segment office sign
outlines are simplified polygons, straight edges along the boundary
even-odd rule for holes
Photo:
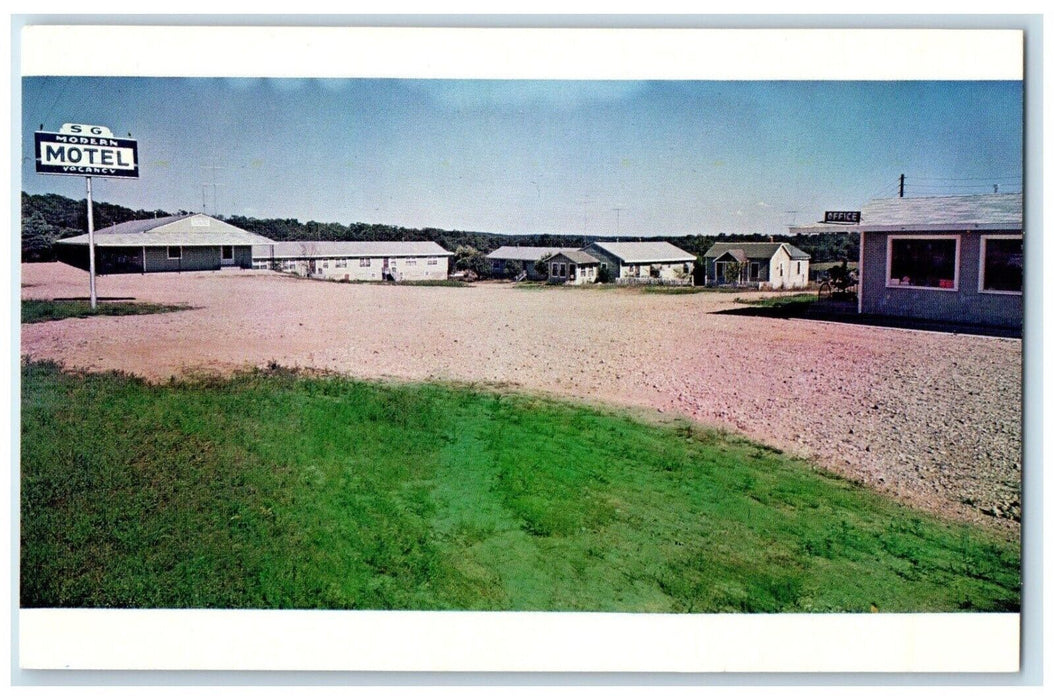
[[[823,223],[845,223],[860,224],[861,211],[826,211],[824,217]]]
[[[65,124],[61,132],[35,132],[36,173],[47,174],[106,177],[113,178],[139,178],[137,140],[113,138],[108,128],[89,125]]]

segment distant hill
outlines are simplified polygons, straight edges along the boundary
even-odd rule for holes
[[[558,247],[583,247],[593,240],[615,239],[611,236],[536,234],[514,235],[430,228],[408,228],[383,224],[353,223],[349,225],[275,218],[263,219],[240,216],[216,216],[228,223],[277,241],[302,240],[355,241],[404,240],[434,241],[456,254],[455,265],[460,269],[471,268],[486,275],[484,255],[503,245]],[[30,195],[22,192],[22,260],[26,262],[55,260],[53,245],[56,240],[85,233],[87,228],[86,200],[77,200],[54,194]],[[665,240],[699,257],[716,242],[733,240],[758,242],[771,240],[790,243],[810,254],[814,262],[832,262],[858,258],[858,237],[838,234],[798,235],[769,235],[757,233],[747,235],[721,234],[716,235],[654,236],[646,240]],[[134,210],[115,204],[93,201],[93,217],[96,230],[125,221],[161,217],[189,212],[184,211]],[[637,240],[637,237],[621,236],[619,240]]]

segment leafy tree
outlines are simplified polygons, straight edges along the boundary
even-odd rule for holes
[[[706,271],[704,258],[700,255],[697,255],[693,271],[693,281],[695,285],[700,286],[705,285],[705,277]]]
[[[487,259],[484,254],[475,248],[470,246],[458,246],[454,252],[454,269],[458,271],[472,271],[480,278],[488,277],[490,272]]]
[[[518,261],[512,260],[514,261],[508,261],[505,266],[505,274],[511,278],[516,278],[522,273],[524,268],[522,264]]]
[[[724,283],[729,284],[738,285],[744,268],[743,264],[738,261],[731,261],[724,264]]]
[[[28,219],[23,219],[21,230],[21,246],[23,262],[54,261],[55,257],[52,247],[59,234],[58,228],[47,222],[42,214],[35,211]]]

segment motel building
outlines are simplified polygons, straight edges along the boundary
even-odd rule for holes
[[[452,254],[433,241],[286,241],[254,246],[252,252],[253,268],[285,272],[307,277],[343,281],[430,281],[447,279]]]
[[[766,290],[802,289],[808,286],[810,255],[788,243],[748,242],[721,242],[713,245],[703,254],[706,284],[712,286],[730,285],[735,286],[751,286]]]
[[[486,255],[486,259],[490,262],[492,276],[497,277],[513,276],[509,271],[515,269],[526,279],[538,281],[546,279],[547,275],[539,272],[536,266],[540,261],[545,260],[558,253],[569,253],[579,249],[576,248],[541,247],[535,246],[502,246]]]
[[[860,313],[1020,329],[1023,322],[1023,230],[1022,197],[1021,193],[960,196],[882,199],[869,202],[860,212],[860,245],[858,309]]]
[[[203,214],[185,214],[152,219],[129,221],[98,230],[94,234],[96,269],[99,274],[205,271],[229,268],[251,269],[252,265],[252,249],[254,245],[269,244],[271,240]],[[62,262],[84,270],[89,270],[89,235],[81,235],[56,241],[57,258]]]
[[[621,285],[647,284],[693,285],[693,273],[696,257],[666,241],[621,242],[598,241],[590,244],[583,251],[597,259],[600,269],[607,271],[609,278]]]

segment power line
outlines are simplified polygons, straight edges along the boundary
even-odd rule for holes
[[[998,193],[1002,187],[1004,193],[1015,193],[1020,192],[1022,185],[1021,176],[995,177],[971,177],[955,178],[913,177],[901,176],[906,183],[903,190],[910,195],[937,196],[948,196],[978,194],[990,192]]]
[[[1023,176],[1017,175],[1012,175],[1008,176],[996,176],[978,177],[956,178],[942,178],[928,177],[912,176],[911,180],[934,181],[989,181],[996,180],[1000,181],[1011,180],[1021,180]]]
[[[47,123],[58,102],[63,96],[68,88],[73,78],[67,76],[63,84],[52,103],[45,113],[41,123],[42,125]],[[42,82],[41,91],[43,94],[44,90],[44,84],[47,79],[46,77],[44,82]]]
[[[893,195],[897,192],[899,185],[899,177],[881,187],[868,196],[867,199],[871,199],[886,198]]]

